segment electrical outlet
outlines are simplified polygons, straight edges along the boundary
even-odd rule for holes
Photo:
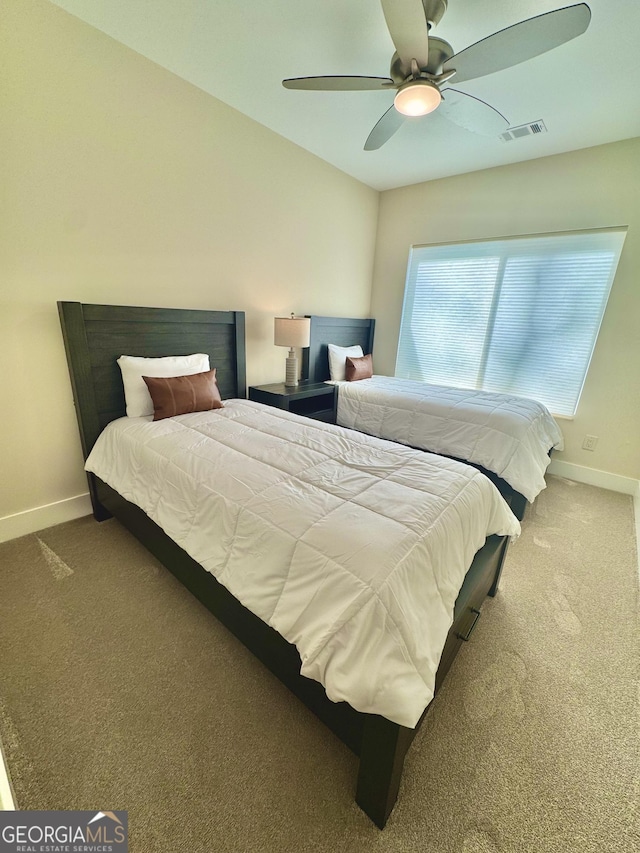
[[[582,448],[589,451],[595,451],[598,441],[598,437],[593,435],[585,435],[582,445]]]

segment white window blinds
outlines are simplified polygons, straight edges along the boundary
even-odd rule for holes
[[[396,376],[438,384],[508,393],[537,399],[554,413],[569,416],[575,413],[627,230],[623,228],[466,243],[413,247],[410,253],[396,365]]]

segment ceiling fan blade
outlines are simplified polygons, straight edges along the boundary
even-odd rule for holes
[[[422,0],[381,0],[384,15],[394,46],[402,64],[403,71],[407,76],[411,70],[411,60],[415,59],[420,69],[426,67],[428,63],[428,27],[425,11]]]
[[[363,149],[368,151],[378,149],[388,141],[391,137],[402,125],[405,121],[406,117],[398,112],[393,105],[383,115],[376,124],[369,135]]]
[[[301,90],[343,91],[380,90],[380,89],[395,88],[395,84],[391,78],[360,76],[319,76],[315,77],[291,78],[283,80],[282,84],[285,88]]]
[[[483,136],[497,136],[508,128],[509,123],[505,117],[494,108],[485,102],[475,97],[454,89],[445,89],[443,93],[443,99],[437,111],[441,115],[453,123],[468,130]]]
[[[585,32],[591,19],[591,12],[587,4],[581,3],[550,12],[528,19],[502,30],[475,43],[449,59],[443,66],[444,71],[456,69],[455,84],[490,74],[513,66],[553,49]]]

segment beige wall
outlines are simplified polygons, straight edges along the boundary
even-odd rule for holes
[[[628,225],[628,233],[612,291],[575,419],[559,421],[567,442],[565,452],[556,456],[558,460],[637,479],[640,473],[640,141],[636,139],[384,192],[381,197],[371,313],[377,318],[375,356],[376,372],[393,373],[408,256],[410,245],[622,225]],[[580,446],[586,433],[600,437],[596,452],[585,451]]]
[[[0,175],[3,212],[0,242],[1,463],[0,518],[65,499],[86,491],[68,376],[56,310],[56,300],[246,310],[248,383],[252,384],[283,379],[286,351],[273,346],[273,316],[289,312],[365,316],[369,313],[378,194],[45,1],[4,0],[0,7]]]

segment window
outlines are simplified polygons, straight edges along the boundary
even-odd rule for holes
[[[575,413],[627,231],[623,228],[454,244],[413,247],[409,258],[395,375],[437,384],[507,393],[537,399],[555,414],[571,416]]]

